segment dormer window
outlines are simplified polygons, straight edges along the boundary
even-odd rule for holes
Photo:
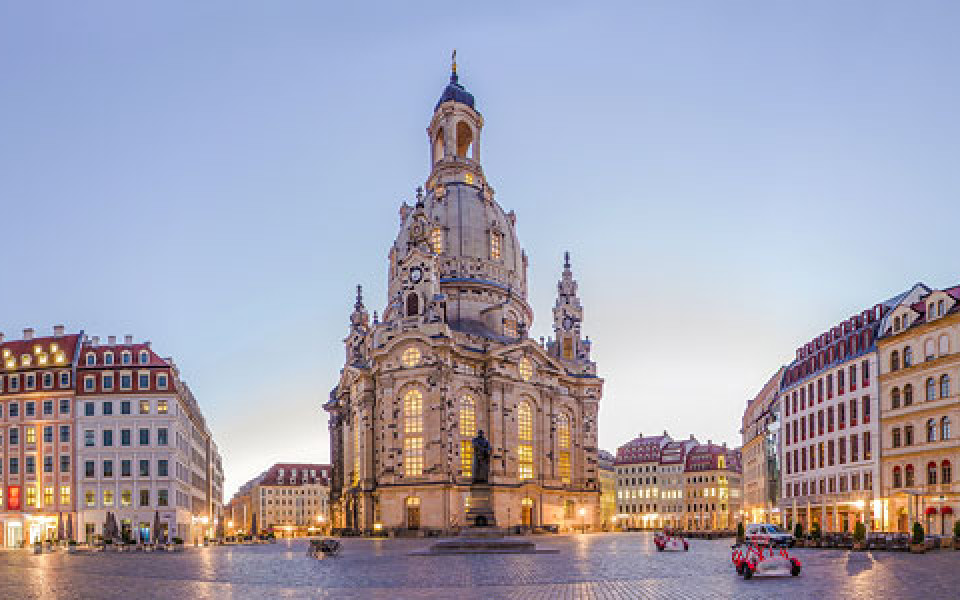
[[[142,364],[147,364],[149,361],[149,355],[147,351],[143,350],[139,353],[139,363]]]
[[[30,366],[32,362],[31,356],[28,354],[23,354],[21,357],[21,366]]]
[[[114,363],[114,356],[112,352],[105,352],[104,355],[104,364],[107,365],[113,365]]]
[[[943,299],[942,299],[938,301],[937,306],[937,315],[938,317],[943,316],[944,313],[945,303]]]
[[[123,365],[127,365],[131,364],[132,360],[132,353],[128,351],[124,351],[121,355],[121,360]]]
[[[86,365],[89,366],[94,366],[96,363],[96,357],[94,353],[90,352],[86,354]]]

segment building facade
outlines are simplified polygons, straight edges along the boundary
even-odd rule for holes
[[[81,335],[65,334],[63,326],[55,326],[53,336],[37,337],[33,329],[24,329],[23,339],[8,341],[0,333],[0,485],[0,547],[10,547],[58,537],[60,528],[76,520],[74,467],[75,463],[74,426],[75,370]]]
[[[133,538],[153,539],[154,520],[159,513],[162,530],[171,537],[212,537],[222,508],[222,463],[193,395],[181,380],[173,361],[156,356],[148,343],[134,344],[130,336],[121,344],[111,337],[107,345],[80,334],[65,334],[63,326],[55,326],[53,336],[36,338],[32,329],[26,329],[22,340],[0,344],[3,361],[0,377],[0,407],[3,411],[0,465],[7,472],[0,494],[0,540],[5,547],[60,537],[88,542],[102,532],[107,510],[115,514],[123,533]]]
[[[418,191],[415,204],[400,206],[400,231],[388,254],[388,298],[381,318],[370,319],[358,292],[345,343],[345,365],[327,403],[333,467],[331,498],[334,526],[368,533],[378,527],[394,533],[425,529],[450,530],[464,526],[472,473],[472,438],[482,430],[493,446],[490,474],[496,522],[502,526],[597,528],[600,523],[600,485],[597,464],[597,413],[603,385],[590,358],[590,341],[581,335],[583,313],[569,259],[565,260],[553,313],[554,338],[537,343],[528,336],[535,315],[527,300],[527,257],[516,234],[517,214],[502,210],[481,166],[481,132],[484,122],[470,93],[459,83],[455,69],[436,107],[427,130],[431,166],[424,192]]]
[[[779,523],[779,493],[780,485],[779,458],[779,418],[780,402],[779,394],[784,368],[780,368],[767,382],[756,396],[749,401],[743,415],[741,431],[742,439],[744,521],[750,523]]]
[[[786,514],[785,522],[791,525],[800,522],[806,531],[816,524],[824,531],[851,531],[859,520],[872,530],[878,525],[869,513],[879,493],[879,383],[876,341],[881,321],[891,309],[911,293],[907,292],[870,308],[838,324],[796,350],[796,359],[787,366],[782,378],[780,394],[783,418],[782,443],[783,484],[780,509]]]
[[[909,531],[912,523],[921,522],[928,533],[951,535],[955,516],[960,509],[960,483],[953,476],[953,466],[960,461],[960,438],[954,429],[960,420],[960,397],[956,388],[960,372],[960,286],[936,291],[920,285],[894,307],[882,322],[879,342],[882,431],[882,499],[875,511],[885,530]]]
[[[228,532],[244,534],[270,532],[282,537],[297,537],[320,534],[329,530],[329,483],[332,466],[324,464],[290,463],[277,463],[242,486],[230,501],[228,512]]]
[[[742,508],[742,458],[739,450],[729,450],[725,444],[718,446],[708,440],[707,444],[694,446],[687,454],[684,475],[685,481],[686,529],[713,531],[734,529],[739,521]]]
[[[600,529],[607,531],[615,527],[617,510],[616,497],[616,483],[615,456],[607,451],[599,450],[598,455],[598,473],[601,491],[600,496],[600,512],[601,516]]]

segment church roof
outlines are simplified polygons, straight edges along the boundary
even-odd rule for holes
[[[451,74],[449,83],[444,90],[440,98],[435,107],[435,111],[444,103],[448,101],[458,102],[466,105],[471,108],[475,108],[475,103],[474,96],[466,90],[464,86],[458,82],[458,76],[454,70]]]

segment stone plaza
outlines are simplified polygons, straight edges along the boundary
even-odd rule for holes
[[[535,536],[539,545],[559,550],[554,554],[521,555],[413,556],[430,545],[427,539],[344,539],[341,555],[320,560],[307,557],[305,540],[287,540],[267,545],[190,548],[181,553],[79,554],[52,553],[38,556],[23,550],[0,551],[0,598],[227,598],[600,598],[605,599],[628,598],[943,598],[955,596],[960,580],[956,567],[960,553],[945,550],[923,555],[814,549],[795,550],[805,567],[798,578],[742,580],[730,564],[730,540],[692,540],[689,553],[657,553],[650,533]]]

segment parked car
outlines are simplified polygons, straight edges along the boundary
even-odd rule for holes
[[[746,527],[745,537],[747,542],[769,545],[781,546],[785,545],[791,547],[795,545],[796,541],[793,535],[776,525],[770,524],[751,524]]]

